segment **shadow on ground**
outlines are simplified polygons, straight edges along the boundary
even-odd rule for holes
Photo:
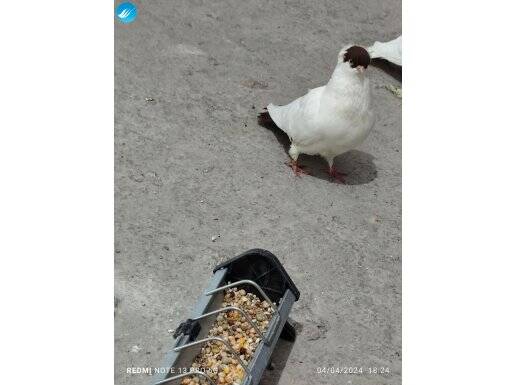
[[[365,152],[357,150],[352,150],[335,158],[335,166],[338,170],[346,175],[344,185],[360,185],[369,183],[375,179],[377,175],[377,170],[373,160],[373,156]],[[319,156],[313,156],[302,154],[298,158],[299,164],[310,174],[302,177],[313,177],[334,183],[334,182],[328,174],[328,165],[325,159]],[[266,125],[264,127],[271,131],[282,146],[287,156],[290,145],[289,137],[276,125]]]
[[[334,163],[337,170],[345,174],[345,182],[342,186],[349,185],[361,185],[369,183],[375,179],[377,175],[376,167],[373,161],[373,156],[365,152],[357,150],[352,150],[335,158]],[[335,183],[328,173],[328,165],[325,159],[319,156],[311,156],[303,154],[299,158],[299,164],[306,167],[304,169],[310,174],[306,177],[313,177]]]
[[[372,60],[371,65],[375,66],[377,68],[381,69],[382,71],[396,79],[397,81],[402,82],[402,66],[399,66],[388,61],[383,59],[377,59],[377,58]]]
[[[270,359],[269,367],[264,372],[259,385],[277,385],[283,373],[284,368],[287,366],[288,359],[295,342],[280,338],[279,339]],[[301,323],[293,321],[289,319],[289,322],[292,322],[296,331],[297,335],[302,331],[303,327]]]

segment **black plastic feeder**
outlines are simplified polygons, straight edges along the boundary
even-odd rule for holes
[[[217,385],[205,372],[188,370],[196,356],[207,341],[214,340],[224,343],[227,347],[229,352],[233,352],[245,372],[241,385],[258,385],[264,371],[268,364],[279,337],[293,342],[295,338],[295,329],[288,321],[288,316],[294,302],[299,299],[300,293],[275,255],[266,250],[258,249],[252,249],[215,267],[213,274],[204,292],[198,300],[191,316],[178,327],[174,333],[175,341],[173,346],[167,353],[162,367],[166,369],[163,373],[159,372],[153,376],[152,385],[179,383],[180,379],[191,376],[196,376],[211,385]],[[234,307],[221,308],[225,289],[232,287],[242,288],[269,302],[274,311],[273,315],[264,334],[255,328],[261,335],[261,339],[249,363],[244,364],[237,353],[233,351],[228,341],[221,337],[207,337],[212,321],[212,317],[220,313],[231,310],[240,312],[252,326],[251,318],[241,309]]]

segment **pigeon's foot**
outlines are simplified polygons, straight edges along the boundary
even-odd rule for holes
[[[305,166],[299,165],[297,161],[292,160],[291,159],[289,163],[285,163],[290,167],[291,167],[293,171],[296,176],[301,176],[302,174],[307,175],[309,175],[309,172],[305,170],[304,171]]]
[[[330,177],[334,179],[337,183],[345,183],[345,178],[347,175],[346,173],[340,172],[333,166],[332,165],[329,169],[328,173]]]

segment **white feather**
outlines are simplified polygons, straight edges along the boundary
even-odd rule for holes
[[[303,96],[284,106],[268,105],[267,109],[273,121],[281,129],[290,137],[291,143],[289,154],[295,162],[300,153],[323,156],[332,167],[334,157],[354,148],[364,141],[372,129],[374,122],[374,117],[371,106],[371,97],[369,81],[365,74],[360,73],[356,68],[351,68],[349,62],[343,62],[343,55],[347,47],[339,53],[337,65],[328,83],[324,86],[313,89]]]
[[[387,60],[397,65],[402,66],[402,35],[397,38],[388,42],[375,42],[372,46],[367,49],[372,59],[373,58],[382,58]]]

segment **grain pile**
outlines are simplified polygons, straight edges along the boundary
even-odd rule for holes
[[[245,371],[234,356],[222,342],[212,341],[204,345],[192,364],[192,370],[203,371],[219,385],[239,385],[244,377]],[[261,340],[258,334],[245,319],[242,314],[236,311],[230,311],[218,314],[213,326],[209,332],[209,336],[217,336],[225,339],[239,355],[244,364],[248,364]],[[268,302],[260,300],[257,296],[242,289],[233,288],[225,291],[222,307],[235,306],[246,312],[264,335],[274,311]],[[205,381],[193,376],[182,380],[181,385],[193,385]]]

